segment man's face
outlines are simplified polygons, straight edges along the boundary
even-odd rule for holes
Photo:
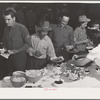
[[[68,24],[69,20],[69,17],[65,16],[63,16],[61,20],[61,26],[63,27]]]
[[[48,33],[48,31],[40,31],[40,33],[39,33],[41,38],[44,38]]]
[[[8,26],[13,26],[15,21],[15,17],[12,18],[11,15],[5,15],[4,18],[5,22],[7,25]]]

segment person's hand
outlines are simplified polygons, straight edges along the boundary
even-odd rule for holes
[[[68,51],[74,48],[74,46],[72,45],[67,45],[65,46],[67,51]]]
[[[51,59],[56,59],[58,57],[55,56],[53,57],[49,58]]]
[[[19,50],[13,49],[12,52],[13,50],[13,54],[19,53]]]
[[[35,55],[35,52],[32,47],[29,47],[27,51],[27,53],[31,56]]]
[[[38,58],[39,57],[42,55],[40,51],[36,51],[35,54]]]
[[[10,54],[13,54],[13,51],[12,50],[8,50],[9,55]]]
[[[8,50],[8,53],[11,54],[15,54],[19,52],[18,50],[14,49],[12,50]]]
[[[72,58],[72,60],[74,60],[78,59],[79,56],[75,54],[74,54]]]

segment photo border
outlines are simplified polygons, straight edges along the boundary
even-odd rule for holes
[[[62,100],[66,99],[67,100],[90,100],[88,99],[93,100],[99,100],[100,98],[100,89],[95,88],[93,89],[89,88],[83,89],[85,88],[77,88],[79,89],[75,88],[76,89],[71,88],[63,89],[64,88],[60,89],[60,88],[56,90],[49,90],[49,87],[48,90],[45,91],[45,87],[44,89],[18,89],[19,88],[15,89],[10,89],[6,88],[8,89],[3,88],[3,90],[1,87],[0,92],[0,99],[3,100],[1,99],[7,100],[11,99],[16,100],[37,100],[35,99],[40,100],[51,100],[53,99],[60,100],[64,99]],[[86,2],[87,4],[88,2],[89,1],[92,3],[98,3],[98,1],[99,1],[100,4],[100,1],[99,0],[96,0],[95,1],[93,0],[91,2],[91,0],[85,1],[87,0],[72,0],[74,1],[66,0],[62,0],[64,1],[58,0],[56,1],[52,0],[46,1],[48,0],[42,1],[44,0],[36,0],[38,1],[32,0],[27,1],[31,3],[32,1],[33,3],[38,2],[42,3],[46,2],[50,3],[54,2],[53,3],[57,2],[58,3],[66,2],[69,3],[67,2],[73,3],[77,3],[77,1],[82,3]],[[9,3],[7,2],[15,3],[13,2],[17,3],[20,2],[18,3],[23,3],[23,1],[25,2],[28,0],[17,1],[19,0],[15,1],[17,0],[8,1],[10,0],[0,0],[0,3]],[[36,95],[36,97],[32,96],[35,95]],[[66,95],[63,94],[66,93]]]

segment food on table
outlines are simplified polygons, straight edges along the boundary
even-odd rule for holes
[[[63,59],[59,57],[56,58],[51,60],[54,61],[59,61]]]
[[[38,76],[41,76],[42,75],[42,71],[40,70],[28,70],[24,73],[26,73],[26,76],[34,77]]]
[[[60,57],[52,58],[51,59],[52,62],[61,62],[65,59],[61,56]]]
[[[69,74],[70,79],[74,81],[78,79],[78,74],[72,73]]]
[[[81,78],[81,79],[85,77],[85,71],[84,70],[86,69],[79,67],[78,67],[71,63],[74,61],[71,60],[67,62],[62,64],[61,65],[62,76],[66,76],[64,77],[68,78],[73,81],[78,80]]]
[[[13,77],[12,81],[17,82],[21,82],[25,81],[25,78],[23,77]]]

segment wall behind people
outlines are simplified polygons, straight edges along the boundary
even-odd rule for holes
[[[26,24],[27,27],[30,32],[30,34],[34,34],[35,32],[35,25],[37,21],[37,13],[35,9],[30,7],[28,7],[25,12],[25,16]]]

